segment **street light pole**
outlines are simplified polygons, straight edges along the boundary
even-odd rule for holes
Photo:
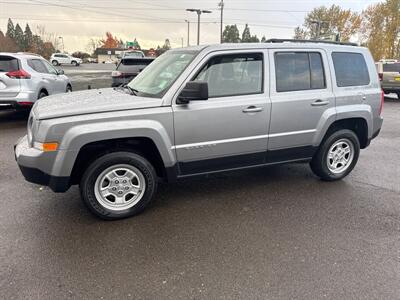
[[[189,20],[185,20],[185,22],[186,22],[188,26],[187,31],[187,45],[189,48],[190,44],[190,22]]]
[[[200,17],[202,13],[211,13],[211,11],[198,9],[186,9],[186,11],[192,12],[196,12],[198,17],[198,22],[197,39],[197,45],[201,44],[200,43]]]
[[[223,41],[223,16],[224,4],[223,0],[221,0],[221,2],[217,5],[219,6],[221,10],[220,31],[220,42],[222,45]]]
[[[62,36],[60,36],[59,39],[61,39],[62,43],[63,50],[63,54],[65,52],[64,45],[64,41]]]

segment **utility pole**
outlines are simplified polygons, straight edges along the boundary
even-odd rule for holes
[[[201,44],[200,43],[200,17],[202,13],[210,13],[212,12],[208,10],[194,9],[186,9],[186,11],[192,12],[196,12],[198,17],[197,40],[197,45]]]
[[[189,48],[190,44],[190,22],[189,20],[185,20],[185,23],[186,21],[188,27],[187,28],[187,45]]]
[[[217,5],[219,6],[221,11],[220,30],[220,42],[222,45],[223,41],[223,16],[224,4],[223,0],[221,0],[221,2]]]
[[[59,39],[61,39],[62,43],[63,53],[65,52],[64,44],[64,40],[62,36],[60,36]]]
[[[182,36],[181,40],[182,48],[184,47],[184,38]]]

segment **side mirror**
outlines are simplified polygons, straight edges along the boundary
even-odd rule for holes
[[[64,75],[64,70],[60,69],[57,70],[57,75]]]
[[[186,104],[190,102],[191,101],[199,101],[208,100],[208,83],[203,81],[189,81],[179,95],[177,99],[177,104]]]

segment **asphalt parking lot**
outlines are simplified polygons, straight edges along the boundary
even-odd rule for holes
[[[12,148],[18,137],[25,134],[26,115],[0,111],[0,298],[5,299],[400,299],[400,100],[388,96],[384,110],[385,122],[380,136],[362,153],[357,167],[344,181],[330,183],[322,182],[313,176],[307,165],[295,164],[209,176],[160,186],[156,202],[142,214],[134,218],[113,222],[104,222],[92,216],[82,204],[76,186],[64,194],[54,194],[47,189],[25,182],[16,165]],[[103,72],[89,72],[82,67],[73,71],[65,70],[73,80],[74,89],[82,89],[87,83],[97,87],[108,86],[110,69]]]

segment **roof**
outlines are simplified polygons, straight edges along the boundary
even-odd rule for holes
[[[0,55],[4,55],[11,56],[16,58],[20,58],[22,57],[28,59],[35,59],[40,58],[44,59],[43,57],[37,54],[31,53],[17,52],[19,53],[4,52],[0,52]]]
[[[318,48],[336,50],[340,50],[346,49],[349,51],[356,49],[366,49],[363,47],[355,46],[352,44],[348,44],[328,43],[325,41],[289,41],[285,42],[281,42],[249,43],[229,43],[206,45],[195,46],[183,48],[176,48],[170,51],[179,51],[184,50],[201,51],[207,49],[207,51],[229,50],[246,49],[278,49],[282,48],[289,49],[297,49]]]

